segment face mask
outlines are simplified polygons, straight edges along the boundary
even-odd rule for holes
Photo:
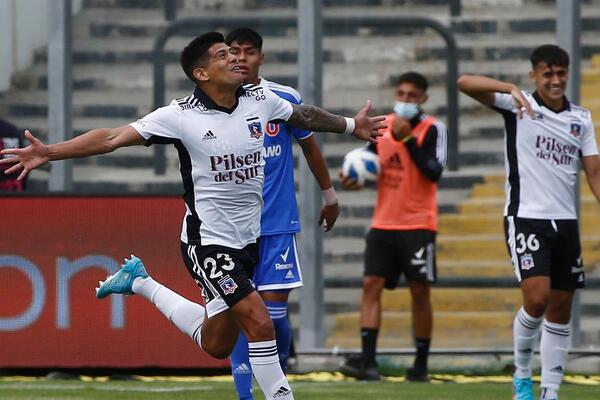
[[[418,114],[419,110],[418,105],[414,103],[409,103],[397,101],[394,107],[394,111],[399,117],[403,117],[409,119],[413,118],[414,116]]]

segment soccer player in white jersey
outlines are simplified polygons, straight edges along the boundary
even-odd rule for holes
[[[261,220],[260,256],[253,278],[253,283],[266,305],[274,325],[281,367],[286,371],[291,341],[291,329],[287,313],[288,298],[291,290],[303,286],[295,236],[300,228],[294,181],[292,144],[294,139],[298,142],[312,172],[322,191],[325,204],[321,210],[319,223],[325,222],[325,229],[330,230],[335,222],[339,213],[337,199],[327,167],[313,133],[285,124],[268,124],[264,143],[265,151],[265,182],[263,192],[264,203]],[[302,104],[301,97],[295,89],[269,81],[259,76],[259,69],[264,59],[262,50],[263,38],[255,31],[246,27],[236,29],[227,35],[225,41],[237,56],[242,70],[246,75],[244,79],[245,83],[270,89],[279,96],[295,104]],[[240,400],[252,400],[252,374],[249,362],[248,343],[244,334],[240,332],[240,337],[230,357],[233,378]]]
[[[348,133],[360,139],[375,142],[381,128],[385,127],[384,116],[369,118],[370,102],[352,118],[341,117],[314,106],[293,105],[261,86],[246,91],[241,85],[244,78],[237,56],[231,52],[220,33],[209,32],[192,40],[181,52],[181,64],[185,73],[197,85],[193,94],[158,109],[132,124],[112,129],[95,129],[65,142],[45,145],[26,130],[30,146],[20,149],[4,149],[1,153],[17,156],[1,160],[1,164],[15,163],[5,173],[21,171],[19,178],[24,178],[29,171],[51,161],[108,153],[120,147],[158,143],[173,143],[179,152],[186,210],[181,236],[181,250],[187,269],[200,287],[206,307],[188,301],[150,278],[140,260],[136,256],[126,262],[123,268],[101,285],[98,298],[113,293],[138,294],[152,301],[160,311],[210,355],[217,358],[227,358],[242,330],[248,339],[250,359],[254,375],[266,398],[284,400],[293,399],[291,388],[280,366],[273,325],[263,301],[252,285],[251,279],[258,253],[264,163],[263,150],[264,129],[271,121],[285,121],[304,130]]]
[[[460,90],[501,114],[505,122],[506,204],[504,214],[505,234],[509,252],[523,294],[523,305],[516,317],[513,325],[515,370],[513,380],[514,399],[533,400],[531,361],[535,342],[542,326],[540,349],[542,373],[541,386],[541,400],[558,399],[558,392],[564,372],[570,340],[570,321],[573,295],[576,289],[584,287],[585,279],[580,246],[575,193],[577,175],[582,164],[595,198],[600,199],[600,163],[592,119],[589,111],[570,102],[565,96],[569,73],[569,55],[556,45],[543,45],[533,51],[531,57],[532,69],[529,76],[536,89],[533,95],[521,90],[516,85],[480,76],[461,76],[458,81]]]

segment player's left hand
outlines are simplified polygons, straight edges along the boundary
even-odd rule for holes
[[[336,202],[336,204],[328,205],[323,206],[320,213],[319,225],[323,226],[326,233],[331,230],[335,224],[337,219],[339,215],[339,206]]]
[[[354,116],[355,124],[355,129],[352,135],[359,139],[373,143],[377,143],[377,137],[381,136],[384,134],[379,130],[387,128],[387,123],[385,122],[386,116],[381,116],[369,117],[368,114],[371,108],[371,100],[367,100],[366,105]]]

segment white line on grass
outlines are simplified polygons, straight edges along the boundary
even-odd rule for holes
[[[119,385],[109,384],[96,384],[92,385],[80,384],[57,384],[39,383],[35,384],[25,383],[4,383],[0,385],[0,390],[72,390],[88,389],[101,391],[130,392],[143,392],[150,393],[154,392],[158,393],[173,392],[183,392],[187,391],[194,392],[202,392],[216,389],[212,385],[193,386],[181,386],[159,387],[152,386],[154,387],[146,387],[142,386],[134,387],[127,387]]]

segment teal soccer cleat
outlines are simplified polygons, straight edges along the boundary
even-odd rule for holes
[[[535,400],[533,391],[531,378],[519,378],[513,377],[513,400]]]
[[[99,281],[99,286],[96,290],[96,296],[99,300],[111,294],[133,294],[132,285],[135,279],[139,277],[144,278],[148,277],[148,274],[140,258],[132,255],[130,259],[126,259],[121,269],[114,274],[108,277],[105,282]]]

